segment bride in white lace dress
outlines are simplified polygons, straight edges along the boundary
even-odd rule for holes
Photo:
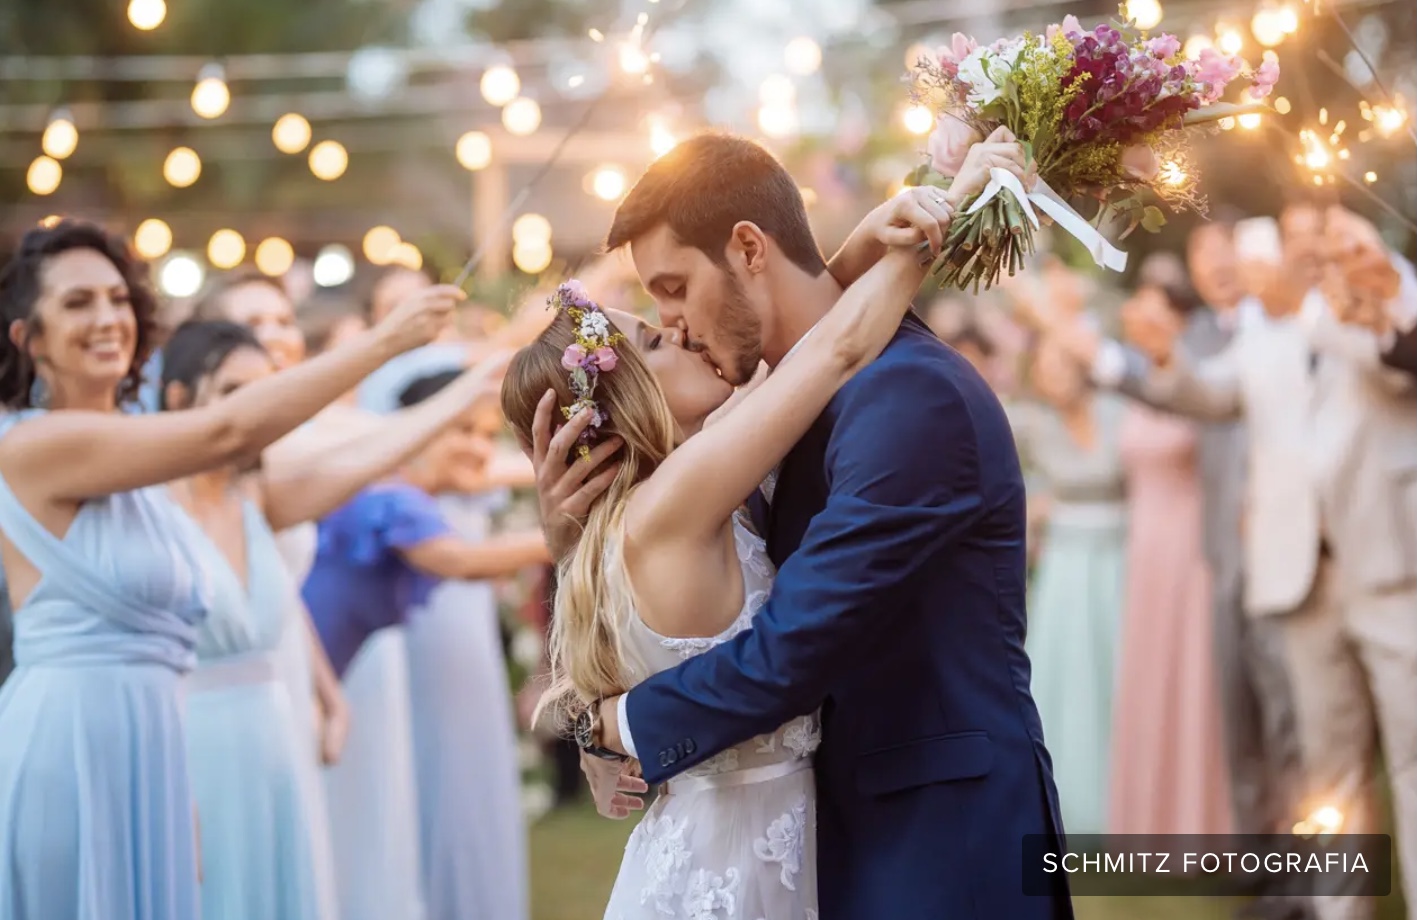
[[[601,493],[559,566],[551,639],[552,683],[541,704],[559,717],[562,729],[598,703],[751,627],[772,586],[774,569],[742,506],[822,412],[839,387],[880,353],[895,333],[923,277],[916,250],[891,250],[842,295],[836,305],[758,385],[734,390],[728,381],[747,381],[757,364],[720,370],[687,344],[681,329],[659,329],[625,313],[601,310],[575,281],[563,286],[551,300],[561,310],[548,329],[511,361],[502,395],[505,414],[542,469],[547,449],[570,459]],[[810,714],[712,758],[666,784],[633,833],[608,905],[605,920],[816,920],[815,788],[810,760],[820,738],[816,716]],[[737,272],[752,280],[729,288],[722,269],[706,257],[662,282],[684,296],[693,289],[725,300],[728,321],[750,322],[778,281],[761,277],[767,238],[750,223],[741,247],[729,247]],[[574,419],[547,444],[553,414]],[[721,341],[732,332],[721,328],[701,331]]]

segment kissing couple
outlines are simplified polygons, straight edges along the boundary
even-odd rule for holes
[[[552,684],[540,705],[576,736],[601,813],[625,818],[651,783],[659,793],[632,835],[605,915],[608,920],[886,920],[1050,920],[1073,917],[1065,880],[1046,896],[1024,895],[1021,868],[1025,834],[1061,841],[1063,830],[1025,653],[1025,490],[1014,440],[1001,404],[969,362],[934,336],[909,308],[952,218],[1000,168],[1030,182],[1025,150],[1003,128],[972,148],[950,189],[910,188],[871,213],[829,264],[819,253],[796,182],[769,152],[745,138],[709,133],[686,141],[650,166],[616,211],[606,245],[628,248],[640,280],[659,308],[659,325],[595,304],[577,282],[564,284],[553,299],[560,312],[541,336],[514,356],[503,384],[502,408],[535,463],[544,529],[560,561],[551,635]]]

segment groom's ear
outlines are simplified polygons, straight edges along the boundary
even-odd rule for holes
[[[729,244],[729,252],[738,254],[746,271],[754,274],[765,270],[768,250],[767,237],[757,225],[750,221],[741,221],[733,227]]]

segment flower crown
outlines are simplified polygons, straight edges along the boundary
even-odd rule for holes
[[[600,427],[608,420],[608,415],[593,398],[600,374],[613,371],[619,361],[614,347],[626,339],[621,333],[611,332],[609,319],[598,304],[591,300],[583,284],[573,279],[562,284],[548,300],[549,308],[565,311],[574,324],[575,341],[566,347],[561,359],[562,366],[570,372],[570,387],[576,399],[570,406],[560,407],[564,417],[568,420],[587,408],[592,414],[590,423],[578,438],[577,452],[582,459],[590,460],[590,445],[598,439]]]

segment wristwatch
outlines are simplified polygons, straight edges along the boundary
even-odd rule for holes
[[[578,714],[574,726],[574,739],[582,752],[607,760],[622,761],[628,759],[626,756],[602,746],[603,724],[600,715],[601,701],[597,701]]]

